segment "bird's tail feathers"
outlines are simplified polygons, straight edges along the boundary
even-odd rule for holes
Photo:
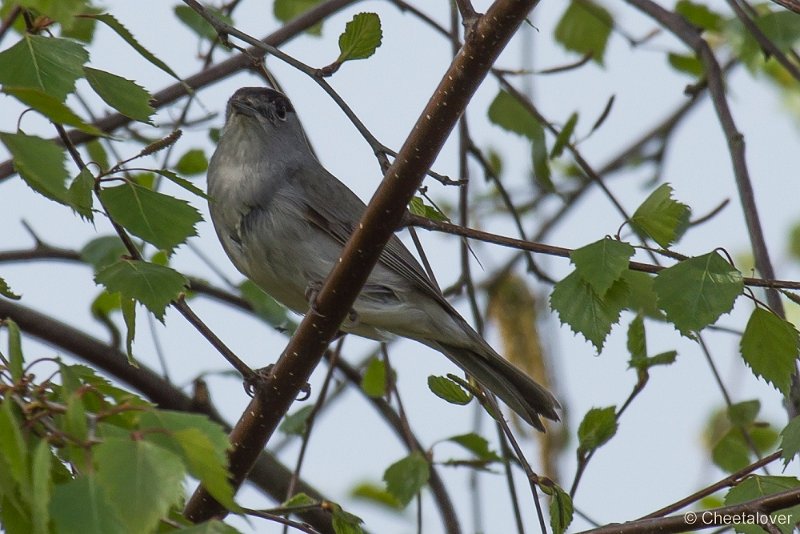
[[[541,416],[554,421],[560,420],[557,411],[561,406],[551,393],[487,346],[487,350],[480,353],[468,348],[457,347],[436,342],[427,343],[443,353],[458,366],[475,378],[477,382],[497,396],[529,424],[541,431],[546,431],[540,417]]]

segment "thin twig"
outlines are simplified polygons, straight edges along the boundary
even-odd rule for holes
[[[13,26],[19,16],[22,12],[22,9],[18,4],[11,9],[3,20],[0,24],[0,43],[7,33]]]
[[[412,225],[430,230],[442,232],[478,240],[524,251],[528,251],[566,258],[570,257],[573,249],[545,244],[532,241],[526,241],[494,234],[470,228],[465,228],[441,221],[434,221],[430,219],[412,214],[407,214],[404,221],[404,225]],[[778,289],[800,290],[800,282],[795,281],[748,277],[743,277],[743,283],[748,286]],[[654,274],[664,270],[664,266],[631,261],[628,267],[632,270]]]
[[[761,48],[764,53],[768,54],[776,59],[796,81],[800,82],[800,70],[797,65],[788,58],[777,46],[773,41],[766,36],[749,14],[745,12],[738,0],[726,0],[728,4],[734,12],[737,17],[751,34]]]
[[[640,518],[641,519],[649,519],[664,516],[684,508],[704,498],[713,494],[722,489],[734,486],[745,477],[751,473],[781,458],[783,451],[777,451],[767,456],[758,460],[723,479],[676,502]]]
[[[722,525],[730,526],[736,522],[736,517],[741,518],[745,515],[755,517],[759,514],[765,515],[797,505],[800,501],[800,489],[795,488],[789,490],[758,498],[739,504],[695,512],[688,512],[679,516],[672,516],[631,521],[621,524],[613,524],[582,532],[578,534],[633,534],[676,533],[711,528]]]

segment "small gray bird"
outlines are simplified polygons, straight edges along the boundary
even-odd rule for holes
[[[278,301],[299,314],[309,309],[309,300],[325,280],[366,208],[365,204],[339,180],[324,169],[313,153],[290,101],[282,93],[266,88],[241,88],[231,97],[227,106],[225,127],[208,169],[208,186],[210,214],[220,241],[235,267]],[[477,334],[446,300],[398,238],[392,236],[354,305],[354,319],[342,325],[341,330],[376,340],[384,340],[396,335],[416,340],[439,351],[501,399],[532,426],[544,431],[539,415],[557,421],[559,404],[549,392],[500,356]]]

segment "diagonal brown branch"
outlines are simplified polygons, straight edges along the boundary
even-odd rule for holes
[[[453,61],[390,168],[336,266],[329,276],[318,296],[314,308],[305,318],[274,368],[265,385],[259,389],[231,435],[235,448],[230,456],[235,484],[239,484],[318,363],[328,342],[332,339],[378,259],[385,244],[400,224],[409,202],[460,116],[497,57],[535,4],[535,0],[497,0],[478,21],[457,56]],[[225,512],[201,487],[191,498],[185,510],[187,516],[196,522]]]

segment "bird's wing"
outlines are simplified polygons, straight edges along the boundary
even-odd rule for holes
[[[305,212],[309,221],[344,246],[352,234],[367,206],[351,190],[336,178],[320,167],[321,172],[327,174],[312,180],[298,178],[294,183],[301,186],[306,197]],[[439,290],[430,280],[416,259],[397,237],[393,235],[385,246],[379,261],[391,270],[412,283],[426,294],[450,310],[450,306]],[[336,203],[332,202],[335,197]]]

